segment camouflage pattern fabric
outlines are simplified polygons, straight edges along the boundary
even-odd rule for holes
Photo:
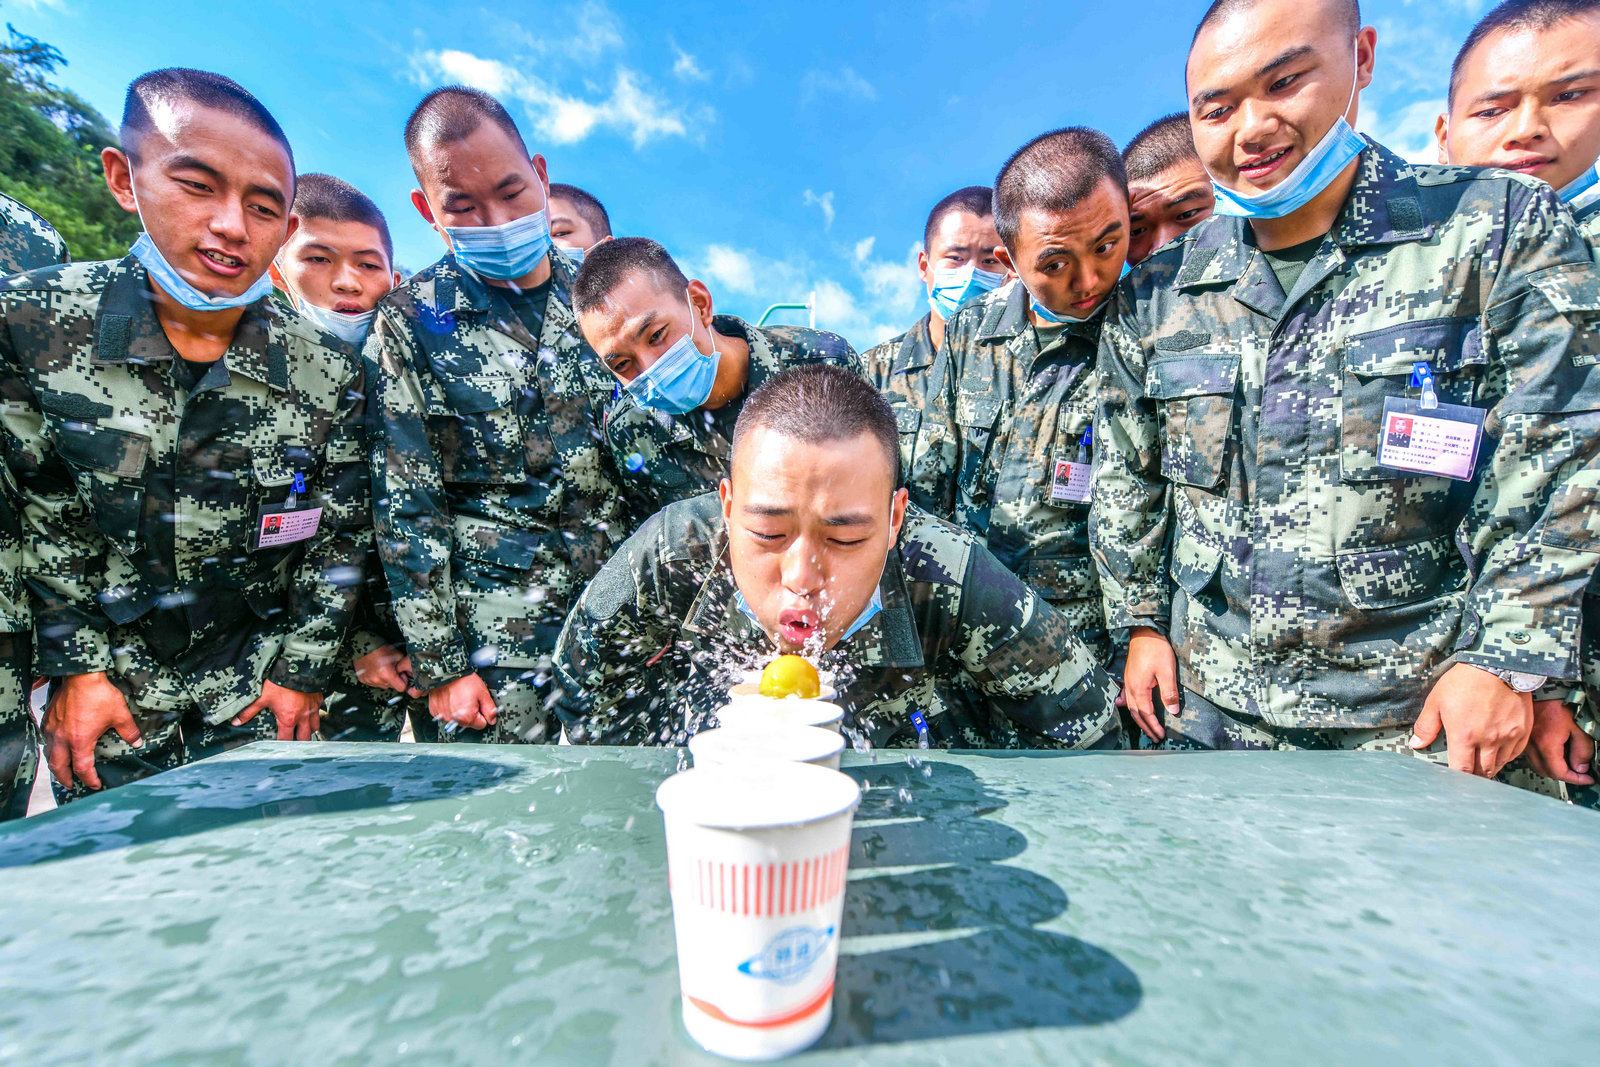
[[[28,703],[32,683],[30,621],[27,600],[20,583],[21,529],[9,478],[0,471],[0,644],[6,651],[0,658],[0,820],[25,814],[37,762],[36,733]],[[65,242],[45,220],[17,201],[0,193],[0,277],[69,261]]]
[[[31,685],[31,644],[29,632],[0,632],[0,693],[5,699],[0,705],[0,822],[25,816],[37,768],[39,737],[27,700]]]
[[[733,316],[716,315],[712,327],[723,336],[741,339],[749,345],[748,378],[743,392],[717,410],[697,410],[681,417],[643,406],[625,389],[616,385],[603,417],[606,442],[638,523],[674,501],[715,489],[728,470],[734,426],[746,398],[775,374],[790,368],[815,363],[834,364],[861,373],[858,356],[845,340],[837,335],[796,326],[756,328]]]
[[[1213,217],[1139,265],[1123,281],[1099,351],[1105,393],[1096,424],[1097,464],[1091,535],[1111,627],[1149,626],[1171,635],[1182,685],[1230,713],[1254,717],[1277,729],[1370,730],[1413,723],[1433,682],[1456,661],[1568,679],[1576,677],[1581,593],[1596,563],[1600,517],[1593,509],[1600,444],[1600,357],[1591,325],[1600,306],[1600,277],[1570,216],[1545,184],[1490,170],[1412,165],[1369,143],[1349,199],[1292,293],[1284,294],[1241,220]],[[1377,465],[1384,400],[1408,395],[1413,362],[1431,363],[1440,401],[1486,410],[1486,432],[1472,481],[1406,474]]]
[[[1085,747],[1116,744],[1115,686],[1063,617],[1000,565],[972,535],[911,506],[881,580],[882,610],[855,634],[819,659],[820,668],[834,673],[848,733],[875,747],[918,745],[911,714],[921,711],[934,747]],[[573,743],[680,744],[726,703],[727,687],[774,656],[768,636],[737,606],[719,498],[708,494],[671,505],[645,523],[589,585],[568,620],[555,656],[561,686],[556,706]],[[956,681],[984,694],[976,713],[946,696]]]
[[[1075,633],[1106,663],[1111,655],[1097,576],[1088,541],[1088,503],[1052,498],[1056,464],[1091,460],[1093,447],[1082,445],[1098,399],[1095,363],[1103,314],[1042,332],[1027,320],[1027,290],[1015,281],[964,306],[948,324],[944,352],[956,378],[957,494],[954,521],[972,531],[1005,566],[1031,585],[1069,619]]]
[[[954,513],[957,436],[953,405],[953,378],[946,357],[933,349],[929,313],[907,332],[869,349],[862,358],[867,377],[890,402],[897,417],[900,435],[900,477],[913,504],[939,517],[948,518]]]
[[[23,575],[32,601],[37,671],[51,677],[105,671],[126,696],[142,734],[154,744],[185,718],[216,728],[259,696],[263,678],[301,692],[324,692],[350,616],[370,519],[368,473],[363,447],[364,385],[357,356],[341,342],[264,299],[248,308],[224,357],[211,365],[181,365],[155,316],[143,266],[128,259],[42,269],[0,281],[0,388],[8,470],[24,504]],[[282,508],[298,475],[304,478],[300,509],[321,508],[316,534],[300,541],[255,549],[263,508]],[[111,758],[122,743],[109,733],[101,741],[101,755]]]
[[[379,368],[374,388],[371,452],[378,551],[419,688],[430,689],[489,666],[548,674],[550,654],[569,604],[610,553],[621,506],[613,467],[600,438],[599,414],[614,381],[582,339],[569,303],[574,270],[567,258],[554,254],[540,337],[531,336],[501,292],[462,270],[449,255],[384,297],[364,352]],[[555,740],[544,720],[513,725],[504,713],[495,736],[501,740]]]

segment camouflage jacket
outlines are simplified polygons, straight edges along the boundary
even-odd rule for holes
[[[918,744],[911,713],[923,713],[933,745],[946,747],[1092,745],[1115,730],[1113,684],[1064,618],[1006,570],[970,534],[911,507],[881,579],[882,610],[846,641],[823,656],[821,667],[834,672],[849,731],[861,733],[873,746]],[[566,623],[555,657],[562,692],[557,705],[569,737],[574,743],[679,744],[725,703],[727,686],[774,654],[765,632],[738,608],[719,497],[707,494],[671,505],[645,523],[591,582]],[[948,698],[951,688],[976,689],[984,696],[977,714]]]
[[[17,201],[0,193],[0,276],[68,262],[65,243],[46,221]],[[6,475],[0,470],[0,632],[26,631],[30,624],[27,598],[20,584],[21,550],[21,529],[14,492]]]
[[[715,489],[727,471],[735,422],[748,395],[780,371],[811,363],[842,365],[860,374],[859,358],[846,341],[837,335],[795,326],[755,328],[734,316],[715,315],[712,327],[724,336],[740,338],[749,345],[748,378],[743,392],[715,411],[697,410],[685,416],[671,415],[639,404],[631,392],[615,384],[604,417],[605,439],[638,523],[676,500]]]
[[[871,348],[862,357],[868,379],[889,399],[895,411],[900,431],[900,475],[914,505],[946,519],[954,513],[957,434],[953,409],[953,378],[945,354],[934,351],[930,330],[931,312],[905,333]]]
[[[963,307],[947,326],[945,351],[956,378],[955,412],[958,429],[956,523],[972,530],[1001,562],[1036,589],[1069,618],[1077,635],[1105,659],[1110,653],[1095,566],[1088,545],[1088,501],[1076,502],[1056,492],[1058,464],[1090,461],[1092,444],[1084,441],[1098,396],[1095,362],[1103,313],[1083,323],[1068,323],[1041,349],[1041,336],[1027,320],[1027,290],[1014,281]]]
[[[177,669],[183,692],[141,692],[142,705],[198,703],[212,722],[231,716],[260,692],[244,660],[268,640],[282,644],[265,677],[297,691],[323,691],[354,605],[352,589],[369,525],[369,486],[363,446],[364,390],[358,357],[349,347],[265,298],[248,308],[226,353],[186,390],[175,372],[175,354],[153,311],[144,268],[131,258],[43,269],[0,281],[0,371],[8,465],[25,504],[24,576],[32,597],[39,674],[55,676],[108,670],[116,673],[145,653]],[[282,507],[298,474],[306,481],[299,503],[322,508],[317,532],[306,541],[254,549],[263,507]]]
[[[599,437],[599,413],[614,381],[581,337],[569,303],[574,270],[567,258],[555,254],[540,338],[531,337],[501,292],[460,269],[449,254],[384,297],[363,352],[378,367],[371,431],[375,528],[395,614],[421,688],[433,688],[487,665],[535,668],[546,662],[570,601],[609,554],[620,503],[611,463]]]
[[[1220,706],[1288,727],[1376,728],[1413,722],[1434,680],[1454,662],[1574,678],[1581,594],[1600,549],[1600,516],[1592,507],[1600,442],[1600,354],[1591,327],[1600,305],[1600,280],[1570,216],[1544,183],[1477,169],[1410,165],[1378,145],[1368,145],[1354,187],[1330,234],[1287,296],[1241,220],[1215,216],[1139,265],[1123,280],[1099,350],[1104,394],[1095,432],[1098,452],[1091,534],[1111,627],[1151,626],[1171,635],[1182,684]],[[1442,403],[1473,406],[1488,413],[1481,451],[1471,481],[1407,474],[1377,464],[1385,399],[1420,395],[1408,382],[1418,361],[1430,362]]]

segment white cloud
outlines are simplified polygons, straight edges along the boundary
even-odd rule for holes
[[[832,190],[819,194],[808,188],[804,191],[803,202],[808,206],[813,205],[818,207],[822,213],[825,221],[825,231],[830,230],[835,218],[834,195]]]
[[[730,291],[743,294],[752,294],[756,293],[755,266],[751,255],[724,245],[711,245],[704,254],[705,267],[698,274],[702,275],[704,280],[710,281]]]
[[[825,94],[841,95],[855,100],[872,101],[877,100],[877,92],[874,86],[850,67],[846,66],[833,70],[811,69],[801,79],[800,103],[806,104]]]
[[[875,243],[875,236],[869,236],[856,243],[854,247],[854,255],[857,262],[863,262],[867,261],[871,254]]]
[[[13,6],[24,11],[34,12],[46,9],[60,11],[65,10],[64,0],[12,0]]]
[[[441,81],[462,83],[523,104],[542,140],[556,144],[575,144],[599,129],[612,129],[629,137],[636,149],[653,139],[689,135],[690,115],[649,91],[641,76],[627,67],[617,66],[609,96],[598,99],[587,99],[562,92],[544,80],[506,63],[458,50],[414,52],[411,61],[413,79],[425,87]],[[704,108],[699,117],[709,119],[713,113]]]
[[[1391,115],[1377,108],[1364,109],[1358,118],[1358,128],[1406,159],[1416,163],[1438,163],[1438,150],[1434,130],[1436,117],[1446,109],[1445,97],[1419,100],[1405,105]]]
[[[607,52],[621,48],[624,43],[621,20],[600,0],[589,0],[585,3],[547,8],[540,16],[537,32],[530,30],[523,20],[507,17],[499,10],[484,8],[478,13],[485,19],[490,37],[514,47],[520,52],[541,58],[546,66],[568,61],[582,65],[593,62]]]
[[[691,81],[704,81],[709,79],[710,75],[699,66],[696,58],[673,42],[671,45],[676,57],[672,70],[675,76],[682,80]]]

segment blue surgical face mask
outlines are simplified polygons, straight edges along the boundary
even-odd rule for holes
[[[947,320],[969,300],[995,289],[1004,281],[1005,275],[979,270],[971,263],[959,268],[938,268],[933,271],[933,280],[928,299],[931,308],[943,318]]]
[[[1079,317],[1055,313],[1033,297],[1030,289],[1029,294],[1030,306],[1036,315],[1045,322],[1056,324],[1064,324],[1087,321],[1097,313],[1101,305],[1099,304],[1087,315]]]
[[[578,247],[558,246],[557,247],[575,266],[581,266],[586,254],[586,249]]]
[[[1558,196],[1574,213],[1578,212],[1600,200],[1600,162],[1585,171],[1576,179],[1558,191]]]
[[[182,307],[195,312],[218,311],[241,307],[255,302],[270,294],[273,287],[270,275],[265,272],[242,293],[237,296],[212,297],[202,292],[182,277],[166,259],[151,239],[147,231],[142,231],[129,251],[144,266],[151,281]],[[142,211],[138,208],[136,192],[134,192],[135,206],[143,228]]]
[[[312,304],[302,299],[297,299],[297,311],[319,327],[333,334],[349,344],[360,347],[363,343],[376,314],[376,310],[353,314],[338,312]]]
[[[703,405],[710,396],[721,355],[712,338],[712,352],[701,353],[693,342],[696,313],[690,301],[690,330],[663,353],[651,366],[627,383],[626,388],[640,404],[674,415],[684,415]]]
[[[530,274],[548,254],[552,245],[546,210],[542,209],[529,215],[495,226],[471,227],[445,227],[445,233],[449,236],[457,262],[477,275],[494,280],[509,281]]]
[[[1353,82],[1349,101],[1344,111],[1323,137],[1283,180],[1270,189],[1260,193],[1250,194],[1230,190],[1212,179],[1216,197],[1215,214],[1250,219],[1279,219],[1293,214],[1323,192],[1365,148],[1365,143],[1344,118],[1355,98],[1358,80]]]
[[[840,644],[856,633],[875,617],[882,610],[881,588],[875,588],[872,598],[857,618],[840,638]],[[742,592],[736,590],[735,603],[739,610],[759,627],[761,623],[743,596]]]

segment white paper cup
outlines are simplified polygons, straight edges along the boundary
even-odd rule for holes
[[[758,729],[770,729],[785,726],[815,726],[839,732],[843,714],[842,706],[828,701],[799,698],[774,698],[758,696],[732,698],[729,703],[717,712],[718,723],[724,728],[737,730]]]
[[[701,731],[689,739],[688,746],[696,767],[731,765],[742,766],[772,760],[808,763],[839,770],[844,738],[837,730],[808,726],[783,726],[766,728],[732,729],[721,728]]]
[[[804,763],[768,762],[742,767],[700,767],[672,776],[657,789],[656,802],[663,812],[685,1028],[705,1050],[734,1059],[771,1060],[797,1052],[816,1042],[830,1023],[851,828],[860,790],[854,780],[839,772]]]

